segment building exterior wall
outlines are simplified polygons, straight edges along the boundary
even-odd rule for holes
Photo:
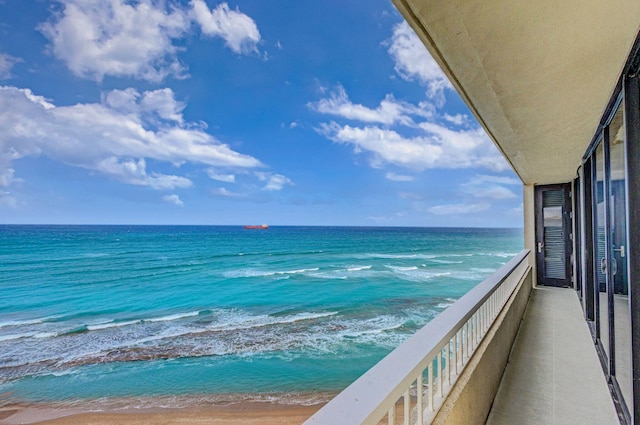
[[[537,278],[535,255],[537,247],[536,248],[535,231],[535,208],[534,185],[526,184],[523,187],[523,208],[524,230],[524,248],[529,250],[529,264],[532,268],[532,283],[534,286]]]

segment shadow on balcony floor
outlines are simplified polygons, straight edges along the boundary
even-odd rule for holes
[[[586,323],[577,296],[573,290],[538,287],[533,290],[499,389],[487,421],[488,425],[537,424],[578,425],[597,425],[620,424]]]

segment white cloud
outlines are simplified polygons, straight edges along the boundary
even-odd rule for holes
[[[123,90],[115,90],[102,95],[102,103],[111,109],[132,116],[140,115],[149,122],[157,123],[164,120],[182,124],[183,120],[182,112],[185,107],[185,105],[175,100],[173,91],[169,88],[167,88],[140,93],[135,89],[130,88]]]
[[[64,8],[38,28],[48,38],[51,50],[55,57],[65,62],[69,69],[77,76],[102,81],[105,76],[130,77],[158,83],[168,76],[184,78],[187,72],[177,56],[181,48],[174,42],[183,38],[190,29],[193,20],[200,26],[204,34],[222,37],[230,49],[237,53],[257,52],[256,44],[261,40],[258,29],[251,17],[232,9],[224,2],[211,11],[203,0],[192,0],[190,7],[160,0],[57,0]],[[0,72],[3,65],[0,60]]]
[[[509,189],[503,185],[519,185],[522,183],[515,178],[503,176],[477,175],[470,181],[461,185],[461,189],[466,193],[478,198],[505,199],[517,198],[518,196],[510,189]]]
[[[328,124],[321,124],[317,131],[334,142],[354,145],[355,153],[368,152],[372,154],[371,161],[372,166],[379,167],[385,162],[419,171],[430,168],[458,168],[483,167],[498,171],[507,170],[507,164],[495,148],[482,129],[454,131],[440,125],[426,122],[418,125],[424,134],[418,136],[407,138],[395,131],[372,126],[363,128],[339,125],[334,122]]]
[[[440,205],[429,208],[427,211],[433,214],[438,215],[458,215],[478,213],[486,210],[490,208],[490,204],[486,203],[467,204],[461,203],[463,204],[454,204]]]
[[[120,160],[115,157],[111,157],[97,161],[93,169],[116,178],[118,180],[128,184],[153,187],[152,188],[158,190],[172,190],[176,188],[184,188],[192,186],[192,181],[184,177],[172,175],[166,175],[158,173],[147,174],[146,167],[146,163],[144,159],[134,160]]]
[[[7,79],[11,78],[11,73],[13,66],[17,63],[22,62],[22,60],[14,57],[10,55],[0,53],[0,80]]]
[[[517,197],[512,191],[504,187],[495,185],[489,187],[481,188],[477,188],[472,194],[476,197],[480,198],[503,199],[508,199]]]
[[[257,45],[261,39],[260,33],[253,19],[237,10],[231,10],[227,3],[221,3],[215,9],[209,10],[204,0],[192,0],[191,3],[192,8],[191,13],[192,17],[200,26],[203,33],[210,36],[218,36],[224,39],[228,47],[236,53],[244,53],[257,52]]]
[[[107,75],[131,77],[157,82],[169,75],[179,77],[183,76],[184,70],[176,56],[178,48],[173,44],[173,40],[181,37],[190,28],[190,21],[186,12],[177,8],[166,9],[163,2],[152,0],[127,1],[123,0],[57,0],[64,5],[64,10],[39,27],[50,42],[53,54],[59,59],[63,60],[75,75],[100,81]]]
[[[182,105],[174,100],[172,91],[168,89],[140,93],[132,89],[105,93],[101,103],[58,106],[26,89],[11,87],[0,87],[0,155],[0,187],[8,187],[14,180],[14,169],[10,166],[13,160],[30,156],[43,155],[70,165],[98,171],[130,184],[145,185],[162,191],[191,186],[191,181],[184,177],[147,171],[147,159],[170,163],[176,166],[186,162],[208,165],[213,167],[254,168],[262,165],[257,159],[234,151],[192,123],[183,124]],[[164,98],[165,103],[157,101]]]
[[[395,26],[393,32],[389,45],[388,51],[395,62],[395,69],[402,78],[411,81],[416,80],[422,85],[427,87],[427,93],[430,97],[442,102],[445,89],[453,89],[451,84],[435,61],[430,55],[420,40],[406,22],[404,21]]]
[[[447,113],[444,114],[444,119],[449,122],[456,125],[460,126],[468,123],[468,119],[467,115],[459,114],[453,115],[453,116]]]
[[[262,181],[266,181],[267,183],[262,189],[268,191],[278,191],[282,189],[285,184],[292,185],[294,184],[289,178],[283,175],[264,172],[255,172],[256,176]]]
[[[445,115],[443,124],[432,122],[436,115],[434,106],[427,102],[422,102],[417,106],[404,102],[396,101],[392,95],[387,95],[377,108],[373,109],[351,102],[343,86],[338,86],[327,98],[307,104],[310,108],[318,112],[363,122],[381,124],[362,127],[339,124],[335,122],[320,124],[316,131],[335,142],[353,145],[356,153],[370,153],[369,164],[375,168],[383,168],[385,162],[419,171],[430,168],[459,168],[482,167],[497,171],[508,169],[507,163],[480,127],[467,125],[462,130],[459,126],[466,123],[466,115]],[[402,133],[411,133],[409,138]],[[403,130],[397,126],[409,127]],[[457,129],[449,128],[453,124]],[[394,176],[388,177],[392,181]]]
[[[399,123],[406,125],[410,125],[413,121],[410,115],[415,115],[426,117],[433,115],[431,110],[417,107],[406,102],[399,102],[389,93],[376,109],[372,109],[362,105],[352,103],[345,90],[342,86],[338,86],[330,95],[331,96],[316,102],[312,102],[308,104],[309,108],[317,112],[342,117],[347,119],[356,120],[364,122],[385,124],[389,125]]]
[[[212,194],[227,197],[242,197],[247,196],[244,194],[235,192],[231,192],[225,188],[221,187],[220,188],[212,190],[211,192]]]
[[[164,201],[175,205],[178,206],[183,207],[184,205],[183,201],[180,199],[178,195],[174,194],[169,194],[171,195],[164,195],[162,198]]]
[[[493,183],[503,184],[510,185],[520,185],[523,183],[516,178],[512,177],[504,176],[482,175],[477,175],[474,179],[474,181],[482,183],[488,182]]]
[[[385,176],[388,180],[401,182],[414,181],[416,177],[404,175],[400,175],[392,172],[387,172]]]
[[[212,179],[218,181],[230,183],[235,183],[235,175],[233,174],[222,174],[218,172],[214,169],[210,168],[206,170],[208,176]]]

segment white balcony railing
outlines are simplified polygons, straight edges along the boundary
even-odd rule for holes
[[[394,424],[401,423],[405,425],[430,423],[468,362],[528,269],[528,250],[524,250],[444,311],[359,378],[303,424],[308,425]]]

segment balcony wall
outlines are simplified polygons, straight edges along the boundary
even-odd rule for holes
[[[529,268],[518,287],[474,354],[464,371],[452,389],[442,407],[431,424],[463,425],[474,424],[483,424],[488,416],[495,396],[498,390],[508,359],[510,351],[514,341],[531,293],[532,285],[532,269]]]

